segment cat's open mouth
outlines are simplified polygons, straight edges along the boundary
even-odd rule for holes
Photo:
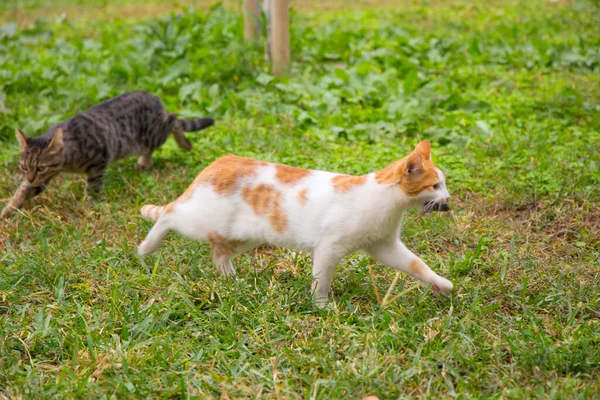
[[[445,212],[450,210],[450,208],[447,202],[443,201],[436,200],[432,200],[432,201],[427,202],[424,204],[422,209],[420,215],[422,215],[427,213],[436,211]]]

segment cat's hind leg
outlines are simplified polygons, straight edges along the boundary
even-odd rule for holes
[[[402,271],[419,280],[431,286],[434,291],[448,295],[452,292],[453,285],[450,281],[431,270],[429,266],[407,248],[400,240],[392,239],[393,240],[380,242],[373,245],[366,249],[369,254],[379,261],[395,269]]]
[[[98,198],[101,189],[103,184],[103,180],[105,171],[105,166],[103,167],[95,168],[87,173],[87,177],[85,190],[85,194],[90,197],[94,198]]]
[[[136,169],[143,170],[147,170],[151,168],[152,164],[152,151],[151,151],[139,156],[137,164],[135,166]]]
[[[185,120],[176,119],[173,125],[172,130],[175,139],[177,143],[182,149],[186,151],[191,150],[192,145],[186,137],[185,138],[184,132],[191,132],[201,130],[213,125],[215,121],[211,118],[197,118],[199,119]],[[171,118],[176,118],[174,114],[169,114],[169,122]]]
[[[173,135],[178,146],[185,151],[188,151],[192,149],[192,145],[189,141],[185,136],[184,130],[180,122],[176,121],[174,125],[173,131]]]
[[[233,256],[256,246],[257,245],[237,240],[229,240],[213,230],[208,233],[208,241],[211,247],[211,254],[216,267],[223,276],[235,275],[235,270],[231,262]]]
[[[313,254],[313,268],[312,273],[313,275],[312,290],[315,302],[318,307],[322,308],[327,305],[332,280],[335,270],[341,259],[348,252],[335,246],[323,245],[317,247]]]

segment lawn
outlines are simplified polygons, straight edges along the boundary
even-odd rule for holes
[[[600,11],[597,1],[420,1],[294,2],[291,27],[293,68],[287,78],[272,78],[260,44],[244,44],[239,2],[143,1],[19,0],[0,4],[0,199],[4,205],[19,183],[16,126],[32,136],[92,105],[126,91],[144,89],[161,97],[167,108],[185,118],[212,116],[217,125],[189,136],[195,149],[182,153],[171,138],[155,155],[155,166],[150,172],[135,171],[133,158],[117,162],[108,168],[102,202],[84,199],[84,177],[66,174],[9,220],[0,222],[0,398],[359,398],[373,393],[381,398],[594,398],[600,390]],[[141,263],[134,251],[152,225],[140,217],[139,208],[145,203],[163,204],[179,196],[200,170],[221,155],[233,153],[296,166],[355,174],[372,172],[407,154],[422,138],[432,140],[434,161],[447,175],[453,212],[419,216],[416,210],[404,216],[403,242],[457,288],[451,298],[440,297],[409,277],[397,273],[360,253],[346,258],[334,277],[331,309],[321,311],[310,300],[311,256],[283,249],[262,248],[236,258],[237,278],[222,279],[212,264],[208,246],[170,234],[158,252]]]

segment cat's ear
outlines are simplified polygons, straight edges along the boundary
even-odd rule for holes
[[[62,128],[57,128],[55,132],[54,133],[49,145],[48,146],[48,151],[51,152],[57,152],[62,150],[63,146],[63,139]]]
[[[418,153],[414,152],[407,158],[405,165],[405,174],[411,178],[419,176],[423,171],[423,162],[424,156]]]
[[[414,153],[419,154],[424,157],[425,160],[430,160],[431,158],[431,144],[429,140],[425,140],[421,142],[415,147]]]
[[[25,149],[27,146],[27,142],[29,138],[29,137],[17,128],[16,129],[15,134],[20,146],[21,150],[25,150]]]

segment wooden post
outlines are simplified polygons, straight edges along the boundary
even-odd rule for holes
[[[258,40],[260,37],[259,23],[260,19],[259,0],[243,0],[244,29],[244,40],[249,41]]]
[[[289,70],[290,62],[290,45],[289,22],[289,4],[288,0],[272,0],[271,28],[272,38],[271,48],[272,64],[272,75],[279,76],[284,74]]]

